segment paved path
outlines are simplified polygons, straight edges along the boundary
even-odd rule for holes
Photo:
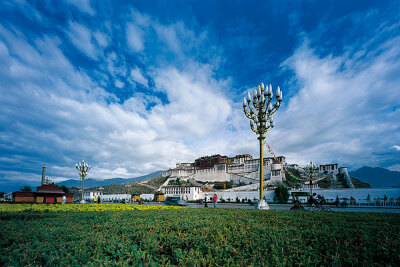
[[[334,211],[341,212],[369,212],[392,213],[400,213],[400,207],[396,208],[386,207],[346,207],[344,208],[328,206]],[[217,206],[219,208],[228,208],[249,209],[255,209],[254,205],[247,204],[231,203],[218,203]],[[290,204],[269,204],[271,210],[289,210],[293,206]],[[198,208],[204,208],[204,204],[188,203],[187,207]],[[163,203],[145,202],[145,205],[166,205]],[[213,203],[208,203],[208,208],[213,210]],[[132,205],[137,205],[136,203]]]
[[[331,211],[346,212],[371,212],[394,213],[400,213],[400,207],[398,208],[380,207],[348,207],[344,208],[334,207],[328,206],[333,210]],[[218,203],[217,206],[219,208],[232,208],[251,209],[255,209],[254,205],[247,204],[225,203]],[[293,206],[290,204],[269,204],[271,210],[289,210]],[[199,208],[203,208],[205,206],[202,204],[195,204],[189,203],[189,207]],[[208,203],[209,208],[213,208],[213,203]]]

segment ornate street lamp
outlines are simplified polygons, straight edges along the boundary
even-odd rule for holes
[[[84,196],[84,180],[91,167],[91,166],[84,162],[84,160],[81,161],[83,162],[78,165],[78,164],[75,165],[76,169],[77,169],[82,180],[82,198],[81,203],[83,204],[85,203]]]
[[[125,189],[127,197],[129,195],[128,199],[126,199],[126,204],[129,204],[131,201],[131,197],[132,197],[130,193],[131,192],[131,188],[132,184],[125,184]]]
[[[311,162],[313,161],[310,161],[310,163],[306,165],[305,169],[309,177],[310,194],[310,199],[312,196],[312,188],[313,184],[312,183],[312,179],[315,173],[318,172],[319,169],[315,166],[316,165]]]
[[[243,101],[243,109],[246,117],[250,119],[250,126],[253,132],[260,136],[258,137],[260,149],[260,162],[259,166],[260,170],[260,194],[257,209],[269,209],[268,205],[263,198],[263,146],[265,138],[265,134],[269,131],[274,127],[274,121],[272,117],[277,111],[282,101],[282,92],[278,86],[276,93],[276,102],[272,106],[273,95],[272,88],[271,84],[264,87],[264,85],[262,82],[258,87],[258,88],[254,90],[253,97],[251,97],[249,91],[246,98]]]

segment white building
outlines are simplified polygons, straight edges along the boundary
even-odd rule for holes
[[[168,176],[175,177],[186,177],[193,176],[195,173],[194,163],[177,163],[175,168],[167,170],[168,171],[163,171],[162,176],[164,177]]]
[[[243,155],[238,155],[232,158],[226,159],[228,157],[216,155],[215,158],[219,157],[222,161],[216,163],[209,167],[196,167],[194,163],[178,163],[175,168],[164,171],[162,175],[163,177],[180,178],[191,178],[197,181],[204,182],[227,182],[232,181],[239,184],[240,182],[248,184],[258,182],[260,173],[259,166],[259,159],[252,159],[251,155],[245,154]],[[285,172],[283,167],[286,163],[285,157],[281,156],[275,159],[273,158],[264,158],[263,172],[265,181],[266,179],[270,183],[278,183],[286,179]],[[211,161],[212,157],[203,157],[207,160]]]
[[[141,194],[140,197],[141,198],[146,201],[153,201],[154,199],[154,194]]]
[[[108,202],[117,200],[121,201],[122,200],[130,201],[131,199],[131,194],[105,194],[101,197],[101,201],[104,202]]]
[[[287,164],[287,165],[288,168],[297,169],[295,170],[299,169],[299,165],[297,164]]]
[[[319,173],[330,174],[336,174],[334,175],[338,174],[338,165],[337,163],[335,164],[331,164],[319,165]]]
[[[191,201],[200,199],[201,188],[197,186],[191,186],[193,185],[187,186],[171,185],[168,185],[161,187],[161,192],[165,193],[166,198],[168,196],[177,196],[182,197],[182,188],[184,188],[184,194],[183,199],[186,200]]]
[[[197,181],[206,182],[216,181],[221,182],[226,182],[231,180],[230,176],[228,172],[228,164],[224,163],[222,164],[215,165],[211,168],[201,169],[195,171],[194,179]]]
[[[340,202],[349,202],[352,197],[358,205],[367,205],[371,203],[382,202],[386,197],[386,202],[388,203],[396,201],[400,201],[400,188],[359,188],[357,189],[353,188],[348,189],[313,189],[313,193],[315,193],[324,197],[326,201],[332,203],[338,198]],[[290,192],[309,192],[309,189],[301,189],[299,190],[290,190]]]
[[[99,197],[100,195],[100,199],[102,199],[103,193],[99,191],[94,191],[90,192],[85,192],[84,195],[85,200],[94,200],[94,199]]]
[[[301,186],[301,190],[310,190],[310,183],[308,182],[304,182],[306,183],[302,183]],[[311,186],[313,190],[315,189],[319,189],[319,187],[317,183],[316,182],[311,185]]]

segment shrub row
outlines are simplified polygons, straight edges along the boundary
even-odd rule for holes
[[[396,214],[292,212],[286,211],[265,211],[234,209],[187,209],[151,210],[130,210],[91,212],[69,212],[65,211],[49,212],[38,211],[12,212],[0,211],[0,265],[75,265],[116,265],[155,266],[159,265],[222,266],[329,265],[397,265],[400,261],[400,215]]]

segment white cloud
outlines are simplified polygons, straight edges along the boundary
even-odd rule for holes
[[[388,169],[392,171],[396,171],[400,172],[400,164],[394,164],[396,165],[389,166]]]
[[[104,48],[108,46],[109,42],[109,40],[106,34],[98,31],[96,31],[93,35],[99,45],[100,46]]]
[[[164,107],[156,107],[153,111],[152,115],[159,113],[163,113],[164,117],[160,127],[164,126],[169,128],[168,130],[169,134],[173,133],[183,135],[191,134],[195,136],[202,136],[206,134],[217,130],[223,128],[226,121],[231,112],[231,107],[227,100],[220,93],[222,88],[225,84],[209,77],[212,75],[210,68],[206,66],[199,66],[195,64],[191,68],[184,72],[179,72],[176,68],[171,68],[160,70],[155,76],[156,87],[166,93],[170,103]]]
[[[131,77],[135,83],[136,82],[145,85],[147,88],[148,84],[148,81],[143,75],[141,71],[138,67],[135,67],[135,68],[131,70]]]
[[[161,91],[168,97],[168,103],[164,103],[154,96],[136,93],[121,104],[106,100],[113,97],[83,72],[74,68],[59,48],[60,40],[46,37],[37,40],[34,46],[27,43],[21,36],[17,37],[5,29],[0,28],[0,34],[8,45],[0,43],[1,76],[6,77],[9,82],[0,84],[0,92],[7,92],[0,101],[0,114],[7,114],[0,117],[1,125],[9,125],[7,130],[0,135],[0,142],[8,145],[15,155],[34,155],[35,162],[30,158],[15,158],[14,165],[20,168],[38,168],[39,172],[44,160],[49,169],[49,176],[57,180],[75,177],[74,164],[83,159],[93,166],[90,174],[91,178],[131,177],[174,166],[176,162],[192,160],[200,153],[206,153],[208,148],[217,149],[216,141],[225,139],[225,125],[232,111],[230,103],[221,92],[228,86],[226,81],[215,80],[211,66],[188,62],[186,69],[180,70],[171,66],[154,70],[151,74],[155,81],[157,90]],[[117,71],[118,55],[109,55],[114,75],[121,72]],[[138,69],[131,74],[136,80],[147,84],[147,80]],[[13,173],[5,173],[3,177],[11,177]],[[19,104],[10,109],[11,102]],[[122,81],[116,80],[116,86],[121,85]]]
[[[90,4],[90,0],[66,0],[68,3],[76,7],[83,12],[87,13],[93,16],[96,12],[95,11],[91,6]]]
[[[126,37],[129,48],[130,48],[135,52],[140,52],[144,50],[144,36],[143,38],[144,33],[142,29],[134,24],[132,23],[128,23],[126,27]]]
[[[160,40],[167,44],[167,45],[173,52],[177,53],[181,52],[181,46],[180,41],[177,36],[177,32],[174,26],[166,26],[159,24],[154,24],[154,27]]]
[[[398,150],[396,151],[400,151],[400,145],[393,145],[392,148]]]
[[[115,80],[115,81],[114,85],[118,88],[122,88],[125,84],[121,81],[119,80]]]
[[[299,92],[288,101],[284,99],[283,105],[276,115],[276,128],[271,131],[271,139],[275,148],[289,156],[295,161],[299,162],[304,158],[318,160],[322,163],[334,161],[351,165],[373,164],[384,160],[373,154],[381,152],[384,147],[388,147],[388,142],[399,141],[398,126],[392,121],[400,121],[399,112],[387,108],[399,104],[400,90],[400,76],[390,74],[400,72],[400,62],[391,59],[400,54],[400,37],[384,42],[382,52],[377,54],[371,53],[368,57],[362,59],[345,56],[336,57],[330,56],[321,58],[306,43],[297,50],[283,65],[293,70],[300,87]]]
[[[77,49],[84,53],[87,56],[91,58],[96,60],[98,57],[98,53],[99,53],[92,41],[92,35],[90,30],[85,26],[81,24],[74,22],[69,22],[69,28],[67,32],[66,33],[71,41]]]

